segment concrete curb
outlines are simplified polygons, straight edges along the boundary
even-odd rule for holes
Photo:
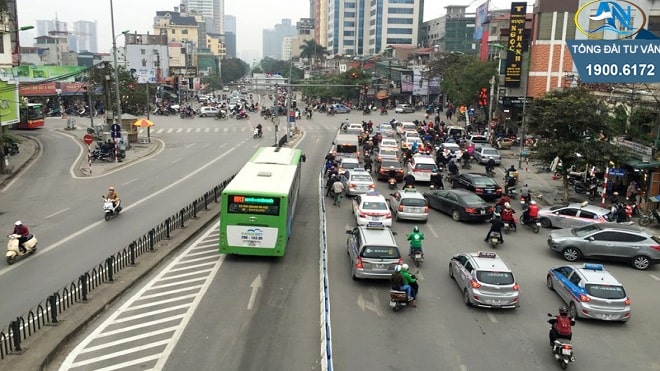
[[[9,354],[0,365],[0,370],[41,370],[56,369],[55,362],[60,354],[70,342],[98,317],[120,300],[126,292],[141,284],[143,279],[184,246],[197,237],[199,233],[214,223],[219,214],[220,204],[213,204],[209,209],[200,211],[196,220],[192,220],[184,229],[177,229],[170,240],[163,241],[156,245],[152,254],[143,254],[132,268],[125,268],[116,275],[113,282],[103,284],[95,290],[89,293],[87,303],[78,302],[70,309],[62,313],[57,325],[44,327],[37,333],[29,337],[22,342],[23,353],[17,355]]]
[[[0,188],[2,188],[11,182],[14,178],[20,174],[38,157],[41,152],[41,143],[37,140],[31,137],[20,134],[13,134],[18,137],[19,137],[23,140],[31,141],[35,145],[35,150],[31,156],[24,162],[19,166],[15,167],[16,170],[9,174],[5,174],[6,176],[4,180],[0,182]]]

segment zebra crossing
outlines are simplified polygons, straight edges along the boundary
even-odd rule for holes
[[[161,370],[224,260],[224,255],[218,254],[218,238],[219,226],[215,225],[209,229],[163,270],[94,330],[70,353],[61,365],[59,370]]]
[[[241,127],[215,127],[211,128],[207,127],[203,128],[198,127],[196,128],[192,127],[178,128],[150,128],[150,135],[167,134],[180,134],[201,133],[212,134],[210,133],[220,134],[252,132],[254,128],[246,126]],[[273,132],[274,128],[271,126],[264,125],[263,130],[265,132]],[[147,134],[147,128],[140,128],[138,131],[138,135]]]

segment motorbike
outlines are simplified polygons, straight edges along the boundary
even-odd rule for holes
[[[517,228],[515,222],[516,221],[502,221],[503,223],[503,232],[507,234],[511,231],[516,232],[517,232]]]
[[[371,110],[367,107],[366,106],[363,110],[363,115],[369,115],[371,112]]]
[[[237,114],[232,112],[231,117],[237,119],[249,119],[249,115],[246,112],[242,111]]]
[[[389,294],[390,299],[389,304],[393,311],[398,312],[402,308],[407,306],[411,303],[413,299],[408,297],[406,291],[390,289]]]
[[[524,212],[522,217],[521,217],[520,221],[523,225],[524,226],[531,229],[534,233],[538,233],[540,230],[541,226],[540,219],[538,218],[532,218],[528,217]]]
[[[462,163],[461,167],[464,169],[470,169],[472,168],[470,159],[468,158],[466,159],[462,159]]]
[[[411,259],[412,259],[415,266],[419,267],[424,260],[424,254],[422,249],[412,249]]]
[[[102,196],[103,200],[103,205],[104,217],[105,221],[109,221],[112,217],[119,215],[119,214],[122,209],[120,200],[118,201],[116,206],[114,206],[113,201]]]
[[[660,224],[660,212],[656,209],[654,210],[642,215],[641,216],[638,222],[640,226],[647,226],[653,223],[657,223]]]
[[[253,139],[255,139],[262,138],[263,134],[259,129],[255,128],[253,132]]]
[[[3,145],[5,153],[11,156],[17,155],[20,152],[18,144],[14,142],[8,143],[10,142],[5,142]]]
[[[486,174],[487,176],[492,178],[495,177],[496,174],[494,170],[490,168],[486,168]]]
[[[91,162],[101,161],[112,162],[114,161],[114,156],[112,153],[108,152],[102,151],[99,149],[95,149],[95,150],[91,152],[90,158]]]
[[[512,199],[516,199],[518,192],[517,194],[517,189],[514,187],[508,187],[506,191],[506,195],[510,198]]]
[[[307,120],[312,119],[312,111],[310,110],[308,112],[307,110],[306,116],[305,114]]]
[[[6,257],[7,264],[11,265],[20,257],[28,255],[32,255],[36,251],[38,242],[36,237],[32,234],[28,235],[28,239],[23,245],[25,252],[21,251],[19,247],[19,239],[21,236],[17,234],[10,234],[6,237],[8,237]]]
[[[397,185],[397,180],[394,178],[389,178],[388,181],[389,188],[392,190],[396,189]]]
[[[195,118],[195,114],[194,111],[187,111],[183,110],[185,111],[181,111],[180,116],[180,118],[184,119],[189,118],[193,119]]]
[[[388,113],[389,112],[385,109],[381,109],[380,113],[381,117],[383,115],[387,115]]]
[[[217,114],[213,117],[217,120],[222,119],[227,119],[229,118],[225,110],[219,110]]]
[[[562,338],[557,338],[552,345],[551,348],[552,353],[556,361],[560,363],[560,366],[563,370],[567,368],[569,363],[575,362],[575,358],[572,345],[570,340]],[[552,319],[546,321],[551,325],[553,324]],[[551,313],[546,314],[550,317],[554,317]]]
[[[600,185],[596,182],[588,182],[576,181],[574,184],[574,188],[575,192],[579,194],[586,193],[587,197],[591,201],[597,197],[603,192],[599,189]]]
[[[501,234],[498,232],[491,232],[489,238],[488,237],[488,242],[492,249],[498,247],[496,246],[503,243]]]

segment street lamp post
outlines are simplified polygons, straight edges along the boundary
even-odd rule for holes
[[[127,30],[123,31],[119,34],[115,35],[114,15],[113,6],[113,2],[114,1],[110,0],[111,29],[113,36],[113,59],[115,71],[115,96],[117,108],[117,115],[115,119],[115,123],[121,125],[121,116],[122,114],[121,107],[119,77],[119,69],[117,57],[117,49],[116,40],[118,36],[124,35],[130,31]],[[118,160],[117,156],[115,156],[115,162],[119,161]]]

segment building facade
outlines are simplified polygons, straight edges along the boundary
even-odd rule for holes
[[[282,19],[281,23],[275,25],[273,29],[263,29],[263,46],[262,48],[264,57],[270,57],[279,60],[283,60],[282,49],[282,45],[284,38],[298,35],[297,34],[296,26],[292,25],[291,19]]]
[[[147,82],[151,83],[162,82],[166,76],[169,76],[169,64],[168,43],[166,35],[158,35],[130,33],[124,35],[124,45],[125,63],[126,69],[134,74],[139,83],[143,83]]]
[[[80,21],[73,22],[73,30],[69,39],[70,46],[72,50],[77,52],[86,51],[93,53],[98,53],[97,28],[97,21],[92,22],[80,20]]]
[[[221,34],[224,33],[224,0],[181,0],[181,9],[182,13],[193,14],[197,14],[203,16],[207,26],[205,32]]]
[[[363,55],[378,54],[391,44],[419,46],[421,42],[421,32],[424,0],[381,0],[377,1],[363,0],[329,0],[328,6],[327,43],[327,47],[332,54],[351,55]]]

